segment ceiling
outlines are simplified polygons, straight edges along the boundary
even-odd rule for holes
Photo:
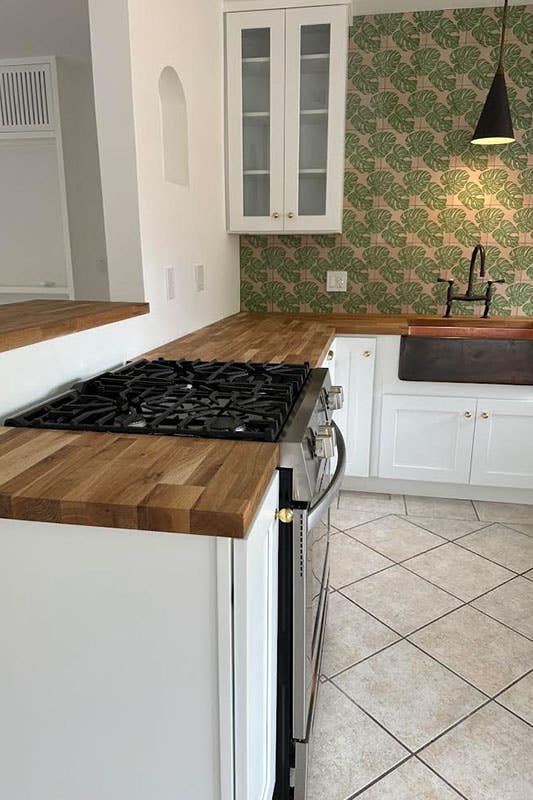
[[[11,58],[32,56],[55,55],[87,61],[91,58],[88,10],[88,0],[0,0],[0,58]]]
[[[353,0],[354,12],[357,15],[390,13],[412,11],[478,7],[499,6],[503,5],[503,0]],[[532,0],[511,0],[511,5],[528,5]]]

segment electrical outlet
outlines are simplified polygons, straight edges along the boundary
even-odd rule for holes
[[[196,291],[200,292],[205,290],[205,268],[203,264],[199,264],[194,266],[194,275]]]
[[[164,268],[165,282],[165,286],[166,298],[169,302],[175,299],[176,294],[175,277],[175,272],[174,267],[170,266]]]
[[[327,271],[327,283],[326,290],[329,292],[347,292],[347,279],[348,275],[346,271]]]

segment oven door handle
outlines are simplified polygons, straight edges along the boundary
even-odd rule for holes
[[[308,529],[313,528],[320,520],[324,512],[330,507],[341,488],[346,468],[346,448],[344,439],[340,430],[337,425],[333,423],[335,429],[337,442],[337,464],[335,472],[328,487],[310,508],[308,515]]]

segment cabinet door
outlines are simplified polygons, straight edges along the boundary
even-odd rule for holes
[[[278,547],[278,524],[275,516],[279,494],[279,483],[276,475],[269,489],[246,540],[233,541],[233,606],[235,750],[235,800],[271,800],[275,782],[276,742],[277,626],[278,592],[277,563]]]
[[[226,14],[227,104],[227,167],[229,231],[236,232],[282,231],[284,220],[283,156],[284,150],[285,12],[281,10]]]
[[[286,11],[285,187],[285,232],[338,232],[342,230],[346,80],[348,34],[346,5],[325,7],[290,9]]]
[[[482,485],[533,489],[533,401],[479,400],[473,456],[470,482],[475,485]]]
[[[335,418],[344,435],[347,449],[347,463],[346,472],[348,476],[369,477],[372,427],[376,338],[338,338],[334,344],[336,372],[335,382],[343,387],[345,396],[344,408],[335,414]]]
[[[396,395],[384,395],[383,400],[379,471],[379,477],[458,483],[469,483],[476,414],[476,400],[465,398]]]

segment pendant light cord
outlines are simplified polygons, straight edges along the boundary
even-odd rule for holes
[[[504,55],[506,39],[507,16],[508,12],[509,0],[504,0],[504,3],[502,19],[502,25],[500,47],[500,52],[499,61],[498,65],[497,72],[501,74],[504,72]]]

